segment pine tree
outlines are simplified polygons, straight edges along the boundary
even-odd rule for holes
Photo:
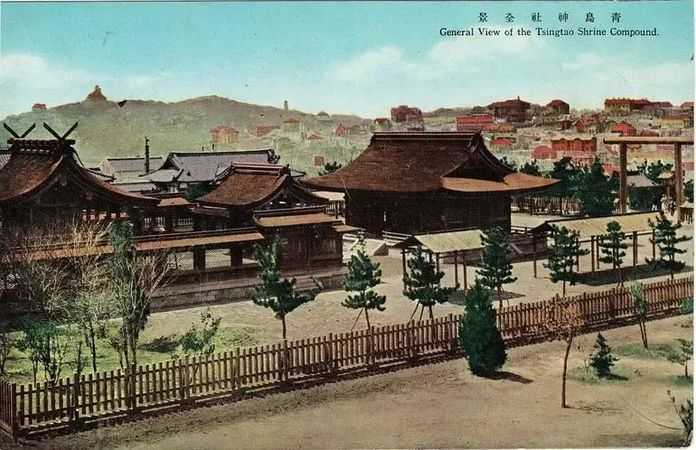
[[[610,215],[613,211],[614,207],[615,193],[613,189],[611,178],[604,175],[604,170],[602,165],[598,158],[596,158],[590,167],[583,170],[579,180],[577,191],[575,195],[582,205],[582,210],[583,214],[593,217]]]
[[[572,232],[565,227],[559,227],[554,225],[552,233],[553,241],[551,248],[551,254],[548,259],[548,263],[543,265],[550,270],[551,281],[554,283],[562,282],[562,294],[565,298],[566,292],[566,284],[574,285],[577,281],[579,275],[574,270],[574,266],[578,258],[589,253],[588,249],[581,249],[579,241],[579,236],[577,232]]]
[[[677,236],[677,231],[683,226],[679,223],[672,223],[661,211],[656,223],[649,219],[649,224],[655,235],[654,242],[657,246],[659,250],[659,258],[652,260],[648,260],[649,263],[666,267],[669,269],[671,279],[674,279],[674,272],[681,269],[685,264],[676,260],[676,256],[682,254],[686,253],[686,251],[677,247],[678,244],[690,240],[689,236]]]
[[[420,246],[417,246],[413,252],[407,263],[407,271],[404,275],[404,295],[410,299],[417,302],[416,308],[421,305],[421,319],[426,306],[429,310],[429,315],[432,320],[433,316],[432,306],[446,302],[455,289],[441,287],[440,283],[445,274],[441,271],[437,271],[434,264],[426,259],[425,254]]]
[[[535,176],[541,176],[541,172],[540,168],[536,159],[531,161],[526,161],[520,168],[519,172]]]
[[[319,172],[320,176],[329,174],[333,173],[342,168],[342,164],[336,161],[330,161],[332,162],[327,162]]]
[[[518,278],[512,277],[512,265],[509,258],[511,251],[509,240],[507,234],[499,227],[493,227],[485,231],[480,238],[483,246],[482,268],[476,272],[481,278],[481,284],[487,288],[495,291],[500,308],[502,308],[502,301],[503,285],[515,282]]]
[[[296,293],[296,278],[289,279],[285,278],[281,280],[281,275],[278,265],[278,239],[274,238],[268,245],[256,245],[254,249],[256,259],[260,269],[261,285],[256,287],[252,299],[255,304],[271,309],[275,313],[275,317],[282,321],[282,329],[283,339],[286,339],[287,332],[286,327],[286,316],[302,304],[313,301],[318,294],[320,289],[314,289],[304,294]]]
[[[492,305],[490,291],[477,279],[474,285],[467,293],[465,297],[465,312],[460,323],[460,342],[465,353],[471,372],[476,375],[489,375],[502,367],[506,360],[505,345],[496,323],[496,312]]]
[[[385,311],[386,296],[377,294],[372,288],[376,287],[381,281],[382,272],[379,263],[373,263],[365,251],[364,239],[360,238],[358,242],[356,254],[353,254],[347,266],[348,270],[343,283],[344,290],[351,293],[342,303],[343,306],[353,309],[360,309],[359,318],[360,314],[364,311],[368,329],[370,328],[369,314],[369,310],[374,309],[381,311]]]
[[[684,366],[684,375],[687,379],[689,377],[688,368],[688,362],[692,359],[693,355],[693,342],[689,340],[681,339],[676,339],[679,344],[679,349],[675,352],[668,355],[668,361]]]
[[[618,359],[612,353],[612,349],[608,344],[605,337],[600,333],[598,333],[594,347],[594,350],[590,357],[590,365],[594,370],[596,375],[600,378],[607,378],[611,376],[611,368]]]
[[[622,271],[621,267],[623,263],[623,257],[626,255],[625,250],[629,247],[625,242],[626,236],[622,229],[620,224],[616,221],[612,221],[607,224],[607,234],[600,236],[598,244],[603,256],[599,258],[600,261],[612,265],[613,270],[617,272],[617,285],[623,284]]]

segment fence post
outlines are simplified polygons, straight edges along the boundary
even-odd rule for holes
[[[17,443],[19,435],[19,423],[17,415],[17,409],[16,400],[17,396],[16,383],[12,383],[11,387],[10,398],[10,406],[9,404],[10,412],[10,421],[12,437],[15,443]]]
[[[288,383],[289,379],[288,360],[289,360],[288,355],[288,350],[287,339],[283,339],[282,347],[281,370],[280,377],[282,383]]]
[[[70,407],[70,421],[74,429],[79,429],[79,424],[80,420],[79,413],[80,383],[80,378],[76,372],[73,376],[72,397],[72,401]]]

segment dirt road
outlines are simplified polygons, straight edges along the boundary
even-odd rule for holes
[[[289,448],[294,449],[447,447],[451,448],[644,446],[673,445],[679,442],[680,433],[662,426],[679,428],[679,422],[666,393],[670,388],[680,400],[692,395],[692,385],[674,382],[683,369],[662,359],[623,356],[616,366],[628,379],[624,381],[604,381],[594,384],[570,379],[568,386],[569,409],[560,408],[560,377],[563,345],[558,342],[508,350],[508,362],[499,379],[477,378],[469,373],[464,359],[326,385],[310,389],[202,409],[35,443],[40,448],[63,449],[161,449],[173,450],[249,448]],[[692,316],[654,321],[647,326],[652,344],[671,343],[677,337],[690,338]],[[595,334],[578,338],[568,366],[577,373],[583,365],[583,358],[592,350]],[[626,327],[604,333],[614,348],[640,341],[637,327]]]

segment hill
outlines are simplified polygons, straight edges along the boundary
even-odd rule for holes
[[[20,133],[33,123],[38,124],[30,137],[45,138],[51,137],[40,124],[44,121],[61,134],[76,122],[80,125],[70,137],[76,139],[76,146],[83,161],[88,164],[95,164],[106,156],[133,156],[143,153],[144,136],[150,138],[153,155],[166,154],[171,151],[199,151],[203,146],[210,148],[210,129],[222,125],[232,127],[240,131],[240,136],[246,136],[246,129],[253,130],[259,125],[281,125],[284,120],[291,118],[299,119],[310,129],[317,126],[316,116],[299,111],[245,103],[217,96],[199,97],[171,103],[151,100],[129,100],[120,107],[118,102],[111,101],[95,90],[84,101],[62,105],[46,109],[35,109],[29,112],[6,117],[3,121]],[[360,117],[349,115],[333,115],[334,121],[348,126],[362,122]],[[0,138],[4,144],[11,136],[4,128],[0,128]],[[246,142],[251,145],[262,145],[266,142]]]

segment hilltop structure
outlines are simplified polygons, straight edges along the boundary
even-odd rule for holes
[[[107,99],[103,94],[99,85],[96,85],[93,91],[87,95],[86,99],[84,100],[89,101],[107,101]]]

